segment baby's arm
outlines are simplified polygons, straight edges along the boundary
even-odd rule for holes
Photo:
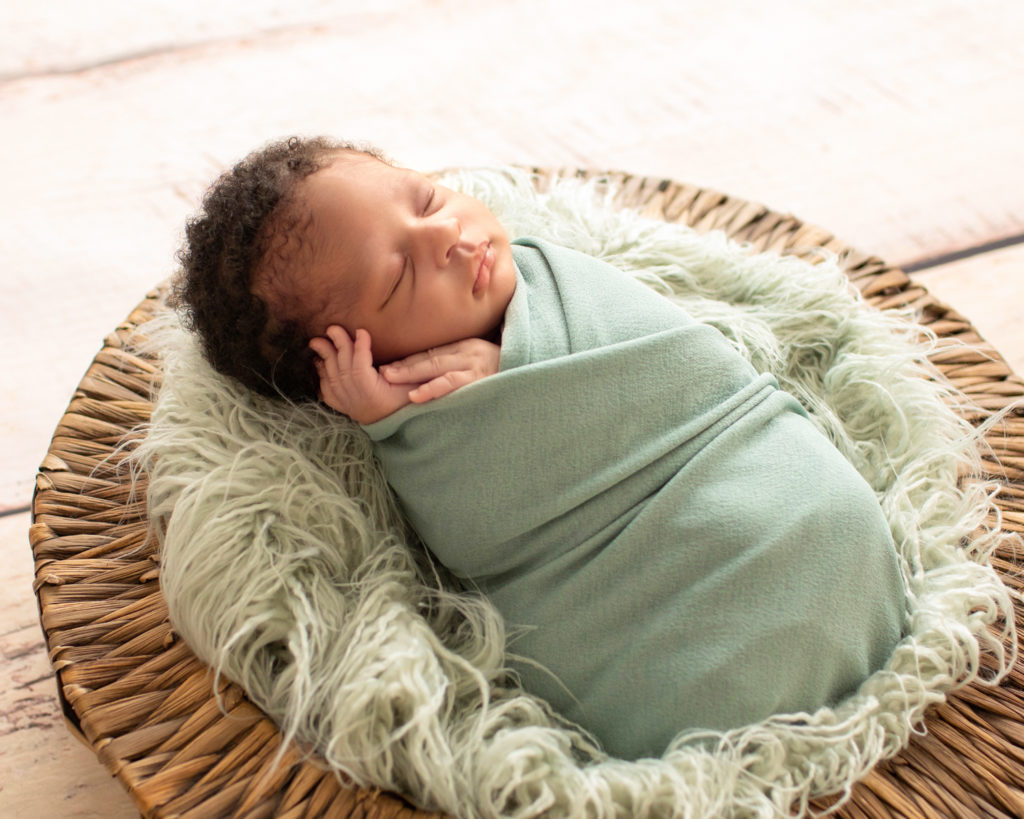
[[[410,402],[421,403],[441,397],[471,382],[497,372],[500,353],[498,345],[476,338],[466,339],[410,356],[377,369],[373,365],[370,336],[366,330],[357,330],[354,342],[342,327],[333,326],[327,329],[327,336],[311,339],[310,346],[318,356],[316,366],[320,381],[320,397],[329,406],[362,424],[369,424],[386,417]]]

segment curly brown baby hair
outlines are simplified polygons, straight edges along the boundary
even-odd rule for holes
[[[274,235],[289,228],[288,221],[298,183],[329,164],[342,151],[355,151],[383,159],[374,149],[322,137],[306,138],[293,137],[269,144],[252,153],[220,176],[205,194],[199,212],[186,222],[184,243],[176,255],[182,267],[172,287],[170,303],[180,311],[186,327],[198,334],[205,357],[217,371],[258,392],[294,401],[315,400],[319,391],[314,363],[315,355],[308,347],[309,334],[299,321],[276,319],[266,301],[254,292],[255,278]]]

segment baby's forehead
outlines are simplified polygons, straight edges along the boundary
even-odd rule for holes
[[[297,191],[296,203],[304,218],[293,223],[302,235],[293,239],[293,248],[298,251],[292,255],[289,276],[293,298],[302,302],[313,325],[344,324],[347,314],[361,297],[368,260],[379,251],[380,211],[408,185],[415,173],[386,163],[374,156],[346,150],[323,169],[306,178]]]
[[[385,191],[393,191],[426,178],[416,170],[393,164],[373,155],[351,150],[341,151],[321,169],[304,180],[304,184],[315,184],[333,177],[349,181],[356,185],[368,186]]]
[[[368,261],[387,249],[384,234],[395,233],[400,220],[413,211],[422,196],[421,192],[432,185],[426,176],[416,171],[387,163],[371,155],[346,152],[323,169],[307,178],[297,195],[309,216],[309,224],[303,228],[314,255],[336,269],[357,271],[366,267]]]

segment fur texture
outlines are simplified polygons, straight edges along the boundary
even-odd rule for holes
[[[359,427],[313,405],[289,406],[248,393],[210,371],[191,338],[166,317],[146,330],[165,358],[165,378],[148,435],[135,456],[150,475],[149,510],[163,541],[161,581],[175,627],[203,661],[237,682],[279,723],[285,735],[310,744],[336,769],[359,783],[402,792],[419,804],[461,816],[768,816],[803,811],[812,796],[845,791],[879,760],[894,755],[920,727],[924,709],[981,673],[983,653],[1002,672],[1013,662],[1002,643],[1015,644],[1010,595],[984,559],[1002,535],[984,524],[995,488],[962,474],[980,474],[980,436],[950,408],[965,397],[952,391],[927,363],[928,337],[901,316],[871,310],[848,286],[837,258],[819,258],[817,265],[772,254],[752,255],[720,234],[703,235],[597,202],[593,188],[562,181],[543,196],[515,172],[477,170],[447,180],[487,202],[513,235],[535,235],[607,260],[683,304],[692,315],[718,327],[758,370],[772,372],[876,490],[896,541],[908,594],[905,637],[883,669],[838,707],[809,714],[783,715],[726,734],[679,737],[661,759],[627,763],[606,757],[582,734],[507,681],[504,624],[484,599],[452,588],[407,532]]]

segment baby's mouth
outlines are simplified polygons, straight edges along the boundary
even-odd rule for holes
[[[495,252],[490,242],[487,242],[482,246],[483,252],[476,267],[476,271],[472,289],[473,295],[482,292],[488,287],[495,260]]]

